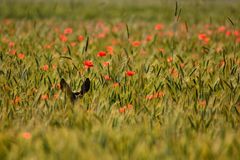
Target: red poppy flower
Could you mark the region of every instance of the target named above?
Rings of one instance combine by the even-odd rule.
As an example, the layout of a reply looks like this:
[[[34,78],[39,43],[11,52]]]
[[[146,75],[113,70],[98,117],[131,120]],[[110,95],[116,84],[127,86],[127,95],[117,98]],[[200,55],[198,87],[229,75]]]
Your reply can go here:
[[[200,106],[204,108],[206,107],[206,100],[198,100],[199,107]]]
[[[119,84],[120,83],[116,82],[114,83],[113,84],[114,89],[115,88],[119,86]]]
[[[60,41],[65,42],[69,39],[64,35],[62,34],[59,36],[60,40]]]
[[[31,133],[27,132],[23,132],[22,134],[22,138],[26,139],[26,140],[31,138],[32,137]]]
[[[18,96],[16,96],[14,100],[14,104],[16,104],[20,102],[21,100],[22,99]]]
[[[231,35],[231,31],[226,31],[225,34],[226,36],[230,36]]]
[[[160,23],[155,25],[155,30],[162,30],[164,27],[164,25]]]
[[[52,64],[52,68],[54,71],[57,67],[57,65],[56,64]]]
[[[153,39],[152,35],[147,35],[146,37],[146,41],[148,41],[148,42],[152,40]]]
[[[69,44],[73,47],[76,46],[76,42],[72,42]]]
[[[101,51],[99,52],[98,52],[97,56],[102,57],[106,56],[106,52],[102,51]]]
[[[84,36],[80,35],[78,37],[78,41],[81,42],[84,40]]]
[[[165,52],[164,48],[159,48],[158,50],[163,54],[164,52],[165,54]]]
[[[132,109],[133,107],[133,105],[131,104],[127,104],[126,107],[128,109]]]
[[[52,48],[52,45],[51,44],[47,44],[43,46],[45,47],[44,48],[48,49]]]
[[[221,26],[218,28],[218,32],[223,32],[227,29],[226,28],[225,26]]]
[[[43,100],[47,100],[49,98],[48,95],[49,94],[45,94],[41,96],[42,101]]]
[[[120,108],[119,109],[120,114],[121,113],[125,113],[126,109],[126,107],[122,107]]]
[[[203,40],[207,38],[207,35],[203,33],[204,34],[199,34],[198,36],[199,40]]]
[[[107,35],[103,32],[101,33],[100,33],[96,36],[99,38],[105,38],[106,36]]]
[[[74,31],[73,30],[72,28],[67,28],[65,29],[64,30],[64,34],[70,34]]]
[[[15,44],[14,42],[9,42],[8,46],[10,47],[8,48],[12,48],[16,45]]]
[[[133,71],[127,71],[126,74],[128,76],[132,76],[136,73]]]
[[[133,105],[129,104],[127,104],[127,105],[120,108],[119,109],[120,114],[121,113],[125,113],[127,109],[132,109],[133,107]]]
[[[113,54],[113,47],[111,46],[106,46],[106,49],[109,54]]]
[[[89,68],[93,67],[93,62],[89,60],[85,60],[87,61],[84,61],[85,68]]]
[[[9,51],[9,54],[14,55],[16,54],[16,50],[14,49],[13,49]]]
[[[25,57],[26,56],[22,53],[19,53],[18,56],[19,59],[24,59]]]
[[[173,57],[169,56],[167,59],[167,62],[170,63],[173,61]]]
[[[137,47],[138,47],[142,44],[141,43],[140,41],[133,41],[132,44],[132,46]]]
[[[105,74],[104,79],[108,81],[109,80],[111,80],[110,76],[106,75]]]
[[[234,34],[237,38],[240,34],[240,32],[238,31],[234,31]]]
[[[60,35],[59,37],[62,42],[65,42],[69,39],[64,35]]]
[[[42,70],[46,71],[50,68],[49,67],[46,63],[46,65],[42,66]]]
[[[208,43],[210,39],[208,38],[206,34],[199,34],[198,36],[199,40],[203,41],[204,43]]]
[[[110,62],[103,62],[103,66],[105,67],[109,66]]]
[[[146,98],[147,100],[151,100],[157,98],[161,98],[165,96],[164,92],[160,91],[161,92],[158,92],[154,94],[147,95]]]

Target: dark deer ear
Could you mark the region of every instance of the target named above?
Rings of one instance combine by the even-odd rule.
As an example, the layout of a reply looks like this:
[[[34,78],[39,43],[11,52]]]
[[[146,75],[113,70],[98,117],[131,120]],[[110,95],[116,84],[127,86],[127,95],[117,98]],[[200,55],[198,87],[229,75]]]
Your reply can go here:
[[[90,81],[88,77],[83,84],[82,84],[80,93],[82,96],[89,91],[90,87]]]
[[[60,82],[60,87],[63,92],[65,90],[67,94],[67,95],[71,97],[72,96],[72,92],[71,88],[63,78],[62,78]]]
[[[67,85],[66,81],[62,78],[60,82],[60,87],[62,91],[66,86]]]

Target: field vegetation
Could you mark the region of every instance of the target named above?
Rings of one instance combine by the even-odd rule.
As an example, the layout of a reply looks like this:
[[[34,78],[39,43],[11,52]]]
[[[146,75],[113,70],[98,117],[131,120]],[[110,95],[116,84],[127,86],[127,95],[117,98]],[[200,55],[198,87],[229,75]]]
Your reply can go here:
[[[78,1],[56,1],[0,0],[0,159],[148,159],[240,159],[240,25],[239,9],[240,5],[238,1],[152,1]],[[68,96],[61,90],[60,81],[63,77],[74,91],[79,91],[86,78],[90,78],[91,84],[90,91],[73,104],[69,100]]]

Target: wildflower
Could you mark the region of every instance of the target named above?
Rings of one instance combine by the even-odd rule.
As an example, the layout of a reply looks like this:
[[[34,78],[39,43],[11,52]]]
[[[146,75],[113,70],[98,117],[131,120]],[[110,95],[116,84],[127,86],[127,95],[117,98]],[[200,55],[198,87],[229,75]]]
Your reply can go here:
[[[69,39],[64,35],[60,35],[60,37],[59,35],[60,41],[65,42]]]
[[[165,54],[165,52],[164,48],[159,48],[158,50],[163,54],[164,52]]]
[[[52,84],[52,89],[54,89],[55,88],[60,89],[60,83],[56,83],[58,84]]]
[[[125,113],[127,109],[132,109],[133,107],[133,105],[129,104],[128,104],[120,108],[119,109],[120,114],[121,113]]]
[[[104,78],[104,79],[108,81],[108,80],[112,80],[111,79],[109,75],[105,75]]]
[[[222,59],[219,64],[219,65],[217,66],[222,67],[225,65],[225,61],[226,60]]]
[[[133,71],[126,71],[126,75],[128,76],[132,76],[136,73]]]
[[[59,98],[59,94],[55,93],[54,95],[54,99],[58,99]]]
[[[43,48],[50,49],[52,48],[52,44],[47,44],[43,46],[45,47]]]
[[[184,69],[185,65],[184,63],[180,63],[179,65],[182,69],[183,67]]]
[[[93,67],[93,62],[89,60],[85,60],[87,61],[84,61],[84,64],[85,68],[89,68]]]
[[[73,47],[76,46],[76,42],[72,42],[69,44]]]
[[[110,64],[110,62],[103,62],[102,66],[103,65],[105,67],[109,66]]]
[[[218,28],[218,32],[223,32],[227,29],[226,28],[225,26],[221,26]]]
[[[160,23],[155,25],[155,30],[159,30],[158,31],[163,29],[164,28],[163,24]]]
[[[48,71],[49,67],[47,64],[43,66],[42,67],[41,69],[45,71]]]
[[[74,31],[73,30],[72,28],[67,28],[65,29],[64,30],[64,34],[70,34]]]
[[[22,53],[19,53],[18,56],[19,59],[24,59],[25,57],[26,56]]]
[[[115,88],[119,86],[119,84],[120,83],[116,82],[114,83],[113,84],[114,89]]]
[[[126,107],[128,109],[132,109],[133,107],[133,105],[129,104],[127,104]]]
[[[109,54],[113,54],[113,47],[111,46],[106,46],[106,49]]]
[[[226,31],[225,34],[226,36],[230,36],[231,35],[231,31]]]
[[[97,56],[102,57],[106,56],[106,52],[102,51],[101,51],[99,52],[98,52]]]
[[[27,132],[23,132],[22,134],[22,138],[27,139],[25,140],[31,139],[32,136],[31,133]]]
[[[78,37],[78,41],[81,42],[84,40],[84,36],[80,35]]]
[[[207,35],[205,34],[199,34],[198,37],[199,40],[203,40],[207,38]]]
[[[99,38],[105,38],[106,36],[107,35],[103,32],[101,33],[100,33],[96,36]]]
[[[206,100],[198,100],[198,102],[199,106],[204,107],[202,108],[206,107]]]
[[[9,42],[8,46],[10,47],[8,48],[12,48],[16,45],[15,44],[14,42]]]
[[[16,54],[16,50],[14,49],[13,49],[9,51],[9,54],[14,55]]]
[[[156,99],[157,98],[161,98],[165,96],[164,92],[161,91],[150,95],[147,95],[146,98],[148,100]]]
[[[140,41],[133,41],[132,44],[132,46],[137,47],[138,47],[142,44],[141,43]]]
[[[148,95],[147,94],[146,99],[150,100],[154,98],[154,95]]]
[[[204,43],[208,43],[210,39],[208,38],[206,34],[199,34],[198,37],[198,39],[204,42]]]
[[[179,75],[178,71],[174,68],[172,68],[171,70],[170,68],[170,73],[172,77],[177,78]]]
[[[170,63],[173,61],[173,57],[171,56],[170,55],[167,59],[167,62]]]
[[[119,109],[120,114],[121,113],[125,113],[126,109],[126,107],[122,107],[120,108]]]
[[[62,51],[65,53],[69,50],[67,49],[69,48],[65,47],[61,49],[63,50]]]
[[[42,101],[43,100],[47,100],[49,98],[47,94],[45,94],[41,96]]]
[[[236,37],[240,36],[240,32],[238,31],[234,31],[234,33],[233,33]]]
[[[20,102],[21,100],[22,99],[18,96],[16,96],[14,100],[14,104],[16,104]]]
[[[152,35],[147,35],[146,37],[146,41],[148,41],[148,42],[152,40],[153,39]]]
[[[57,67],[57,65],[56,64],[52,64],[52,68],[54,71]]]

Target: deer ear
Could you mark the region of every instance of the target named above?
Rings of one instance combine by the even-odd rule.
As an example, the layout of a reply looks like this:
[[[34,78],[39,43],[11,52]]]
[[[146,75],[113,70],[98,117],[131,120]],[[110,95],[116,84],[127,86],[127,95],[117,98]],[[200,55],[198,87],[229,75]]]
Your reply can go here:
[[[89,91],[90,87],[90,81],[88,77],[83,84],[82,84],[80,93],[82,96]]]
[[[66,86],[67,85],[66,81],[62,78],[60,82],[60,87],[62,91]]]
[[[60,82],[60,87],[63,92],[64,90],[68,93],[66,94],[71,97],[72,93],[71,87],[68,85],[66,81],[62,78]]]

